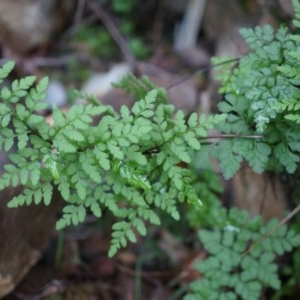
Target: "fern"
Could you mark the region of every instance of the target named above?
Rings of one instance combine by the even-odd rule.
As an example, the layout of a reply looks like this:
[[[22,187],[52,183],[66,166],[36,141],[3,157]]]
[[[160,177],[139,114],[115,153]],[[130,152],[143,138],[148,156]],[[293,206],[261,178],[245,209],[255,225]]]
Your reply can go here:
[[[275,31],[269,26],[252,29],[242,29],[241,33],[249,45],[251,50],[249,54],[240,60],[239,64],[235,69],[230,66],[223,66],[219,72],[218,78],[222,83],[220,90],[225,94],[224,99],[219,105],[220,111],[227,114],[226,122],[220,123],[219,128],[222,132],[235,138],[218,141],[209,153],[220,160],[220,167],[225,178],[230,179],[239,168],[243,160],[247,161],[254,171],[260,173],[266,170],[280,171],[285,170],[289,173],[295,173],[299,165],[299,142],[300,138],[299,133],[300,116],[299,111],[299,45],[300,39],[298,34],[290,34],[286,28],[282,27]],[[246,213],[233,208],[227,213],[214,196],[214,192],[210,191],[209,201],[203,204],[207,207],[199,211],[189,213],[188,217],[192,225],[207,228],[199,230],[199,238],[209,257],[195,264],[195,268],[201,273],[201,279],[195,281],[190,284],[185,300],[202,299],[259,299],[266,288],[277,290],[281,289],[281,285],[277,261],[279,256],[299,246],[300,241],[299,236],[292,230],[288,230],[286,225],[282,226],[245,256],[243,254],[251,244],[259,240],[277,224],[276,220],[270,221],[267,225],[263,225],[262,219],[258,216],[251,220]],[[296,14],[295,26],[300,29],[300,6],[298,1],[293,0]],[[296,286],[297,274],[289,280],[289,288]],[[279,290],[275,295],[279,296],[286,293]],[[202,154],[206,155],[207,150],[202,147]]]
[[[189,210],[187,216],[192,225],[202,227],[199,238],[208,254],[208,258],[197,264],[196,268],[203,274],[203,279],[196,281],[190,285],[190,292],[184,299],[258,299],[264,288],[280,289],[280,282],[276,259],[300,244],[299,237],[292,231],[283,226],[246,256],[242,257],[249,244],[259,240],[275,223],[263,224],[261,218],[250,219],[246,213],[233,209],[227,212],[218,201],[218,193],[223,192],[218,177],[211,169],[210,157],[215,155],[220,161],[221,171],[226,179],[231,178],[237,171],[244,160],[258,173],[268,170],[295,172],[298,168],[300,159],[299,76],[299,35],[289,33],[284,26],[275,31],[270,27],[240,30],[252,50],[250,54],[239,60],[239,65],[224,66],[220,69],[221,91],[225,93],[223,101],[219,104],[220,114],[207,117],[193,112],[189,117],[169,103],[166,91],[156,87],[145,77],[138,79],[131,75],[126,77],[117,86],[132,95],[135,101],[132,107],[122,106],[120,112],[100,103],[92,96],[87,97],[88,105],[75,105],[66,112],[53,108],[53,124],[49,125],[39,112],[47,107],[43,101],[49,80],[45,77],[37,84],[33,76],[14,81],[10,88],[2,87],[0,91],[0,150],[9,152],[10,162],[3,167],[5,171],[0,181],[0,190],[20,185],[24,187],[23,192],[9,201],[8,207],[37,204],[49,205],[52,200],[53,188],[58,189],[65,203],[61,216],[56,225],[57,230],[84,222],[87,214],[91,213],[97,218],[101,218],[104,211],[111,213],[115,221],[112,227],[110,257],[130,242],[137,242],[136,234],[146,235],[148,224],[161,225],[160,212],[168,214],[176,221],[180,218],[178,203],[187,203]],[[227,137],[213,144],[209,143],[209,131],[216,127]],[[14,68],[11,62],[0,68],[0,81],[4,80]],[[299,28],[300,7],[297,1],[293,1],[296,11],[295,25]],[[200,173],[195,172],[195,163]]]
[[[123,90],[133,97],[136,101],[143,99],[150,90],[155,89],[157,90],[157,96],[156,103],[161,103],[165,104],[168,102],[167,98],[167,94],[165,90],[162,88],[157,88],[145,75],[138,79],[133,75],[131,75],[131,74],[126,76],[118,83],[114,83],[113,85],[115,88],[119,88]]]
[[[285,170],[290,173],[294,173],[300,160],[300,152],[296,144],[299,139],[299,104],[300,90],[298,85],[299,79],[299,44],[294,38],[299,36],[291,34],[286,27],[282,26],[276,32],[269,25],[252,29],[241,29],[241,33],[252,51],[240,60],[239,65],[228,73],[228,67],[220,67],[222,85],[221,89],[225,94],[225,99],[218,105],[221,112],[228,114],[227,120],[218,127],[225,133],[236,135],[237,138],[230,141],[220,141],[212,152],[220,161],[223,174],[228,179],[232,177],[239,168],[243,160],[248,161],[253,170],[259,173],[273,169],[275,165],[277,170]],[[230,157],[226,162],[225,157]]]
[[[182,111],[177,111],[174,119],[175,107],[167,103],[166,92],[162,89],[156,89],[145,77],[139,80],[130,75],[118,85],[138,98],[131,109],[123,105],[119,112],[114,111],[111,107],[100,104],[90,97],[88,105],[75,105],[66,112],[53,108],[53,126],[50,126],[38,112],[47,105],[41,101],[45,96],[48,81],[47,77],[34,86],[35,78],[29,77],[13,82],[11,89],[4,87],[1,91],[2,98],[0,115],[1,127],[0,145],[8,152],[16,143],[18,151],[9,155],[10,163],[5,166],[5,172],[0,181],[0,189],[21,184],[25,187],[23,193],[15,197],[8,203],[9,207],[43,203],[48,206],[51,202],[53,186],[56,186],[66,204],[62,211],[61,219],[57,223],[57,229],[84,222],[88,210],[100,219],[103,209],[107,209],[117,218],[113,228],[110,256],[114,255],[120,248],[126,246],[128,241],[136,241],[133,228],[142,235],[146,235],[146,222],[159,226],[160,220],[154,209],[165,211],[175,219],[179,219],[177,202],[187,201],[192,205],[198,206],[202,204],[192,184],[190,170],[180,167],[181,162],[191,164],[193,153],[202,148],[199,139],[206,137],[209,130],[226,118],[225,114],[205,118],[194,113],[187,119]],[[6,77],[13,66],[10,62],[1,69],[1,76]],[[100,120],[93,124],[95,119]]]
[[[225,226],[221,226],[211,230],[207,230],[203,229],[199,231],[199,238],[208,254],[208,258],[201,261],[195,264],[195,268],[202,274],[203,279],[196,280],[190,284],[190,292],[183,298],[186,300],[240,299],[251,300],[259,299],[262,291],[268,287],[277,290],[282,286],[278,275],[278,267],[276,263],[277,256],[285,253],[300,245],[300,238],[294,231],[290,230],[284,225],[271,236],[255,248],[246,256],[241,255],[249,247],[249,243],[253,243],[275,226],[277,221],[273,220],[264,226],[260,217],[250,219],[247,213],[238,210],[234,208],[227,214],[223,216]]]

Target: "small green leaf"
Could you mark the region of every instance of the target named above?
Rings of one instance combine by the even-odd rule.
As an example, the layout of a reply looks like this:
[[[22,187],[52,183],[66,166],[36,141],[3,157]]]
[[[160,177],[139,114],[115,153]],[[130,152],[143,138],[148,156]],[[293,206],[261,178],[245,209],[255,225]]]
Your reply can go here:
[[[191,163],[191,159],[190,155],[186,152],[183,151],[177,154],[179,158],[183,161],[187,163]]]
[[[79,197],[81,200],[85,200],[87,194],[87,190],[85,185],[83,184],[84,183],[79,181],[76,185],[76,187],[77,193]]]
[[[147,165],[148,162],[146,156],[139,152],[135,152],[133,153],[135,154],[131,155],[130,156],[134,161],[140,165],[144,166]]]
[[[124,154],[121,149],[117,146],[114,145],[110,143],[108,143],[107,147],[108,149],[114,157],[120,160],[124,159]]]
[[[58,150],[61,152],[68,153],[75,153],[77,150],[76,146],[67,140],[66,139],[62,139],[57,142],[58,146]]]
[[[34,202],[36,205],[40,204],[40,203],[42,199],[42,189],[41,188],[37,189],[34,193]]]
[[[61,180],[60,184],[58,185],[58,189],[60,192],[62,196],[65,200],[69,200],[70,196],[70,186],[69,182],[68,182],[65,180]]]
[[[177,210],[172,210],[171,214],[172,218],[178,221],[180,219],[180,215]]]
[[[65,117],[64,113],[60,110],[54,107],[53,110],[52,114],[55,126],[63,127],[62,126],[64,125],[65,121]]]
[[[50,203],[52,198],[52,193],[53,189],[51,184],[49,183],[45,184],[42,187],[43,193],[44,203],[47,207]]]
[[[43,162],[45,165],[45,166],[49,171],[55,180],[59,180],[60,178],[60,174],[57,167],[58,167],[57,160],[56,162],[56,157],[50,154],[46,154],[43,158]]]
[[[84,206],[82,205],[81,204],[78,208],[77,212],[78,216],[78,220],[79,222],[83,222],[85,220],[86,214],[86,210]]]
[[[42,93],[47,90],[49,82],[49,78],[50,77],[46,76],[42,78],[37,85],[36,89],[39,94]]]
[[[40,179],[40,169],[36,168],[31,172],[31,181],[33,186],[36,186],[38,183]]]
[[[193,112],[190,116],[188,120],[188,124],[190,128],[193,128],[197,126],[198,117],[197,113]]]
[[[19,182],[19,178],[17,174],[14,174],[11,179],[11,183],[13,187],[14,187],[18,186]]]
[[[1,123],[2,127],[7,127],[9,124],[11,120],[11,116],[12,115],[8,114],[4,116],[3,117]]]
[[[128,119],[128,118],[130,114],[130,112],[127,106],[123,105],[122,104],[120,111],[121,115],[123,119]]]
[[[147,230],[143,221],[142,220],[137,218],[138,219],[134,219],[133,224],[133,225],[142,236],[145,236],[147,232]]]
[[[68,224],[67,225],[64,219],[61,219],[56,222],[56,227],[55,225],[56,230],[60,230],[66,227]]]
[[[131,242],[134,243],[137,241],[136,236],[132,230],[130,229],[126,231],[126,235]]]
[[[8,99],[10,98],[12,94],[10,90],[6,87],[3,87],[1,90],[1,97],[6,100],[10,100]],[[1,81],[2,83],[2,80]]]
[[[77,213],[74,211],[74,213],[69,216],[71,216],[71,220],[73,225],[76,226],[78,225],[80,221],[79,221]]]
[[[8,113],[10,113],[11,110],[8,105],[4,103],[0,103],[0,115],[4,115]]]
[[[100,161],[99,162],[102,168],[107,171],[111,169],[109,168],[111,168],[109,159],[105,158],[107,157],[102,157]]]
[[[2,82],[4,78],[6,78],[13,69],[15,65],[15,62],[11,61],[7,62],[0,68],[0,83]]]
[[[27,183],[28,177],[28,173],[27,169],[21,169],[20,172],[20,181],[22,185],[25,185]]]
[[[81,142],[85,140],[85,139],[84,135],[80,132],[75,130],[67,130],[63,132],[65,133],[64,134],[66,138],[76,142]]]
[[[11,138],[6,138],[5,141],[4,146],[4,150],[7,152],[11,149],[14,143],[14,141],[13,137]]]
[[[38,115],[32,114],[28,119],[27,121],[30,126],[32,126],[45,121],[44,117]]]
[[[120,247],[118,247],[115,245],[111,245],[108,253],[108,257],[111,258],[116,254],[119,248]]]
[[[122,135],[123,125],[122,123],[118,123],[114,124],[112,128],[112,132],[113,136],[118,137],[120,137]]]
[[[200,142],[196,139],[194,138],[188,140],[188,145],[194,149],[196,150],[200,150],[201,146]]]
[[[146,110],[142,112],[141,115],[142,116],[146,118],[149,118],[153,116],[154,114],[155,113],[151,110]]]
[[[18,149],[21,150],[25,148],[27,144],[29,138],[28,137],[27,133],[23,134],[18,135]]]
[[[99,204],[95,202],[94,201],[91,205],[91,210],[95,217],[101,218],[100,217],[102,216],[102,212]]]

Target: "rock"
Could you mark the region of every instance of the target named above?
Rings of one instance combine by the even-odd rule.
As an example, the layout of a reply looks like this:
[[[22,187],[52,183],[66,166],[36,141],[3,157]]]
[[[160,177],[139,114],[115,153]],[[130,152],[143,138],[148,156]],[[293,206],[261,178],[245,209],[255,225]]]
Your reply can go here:
[[[174,105],[178,109],[182,109],[187,114],[192,112],[196,110],[198,102],[198,98],[197,87],[193,80],[182,80],[184,77],[184,75],[180,76],[163,70],[155,67],[151,69],[151,65],[141,63],[139,66],[139,72],[144,75],[146,75],[152,83],[158,87],[166,88],[168,96],[170,103]]]
[[[20,188],[8,188],[0,193],[0,233],[1,231],[0,241],[0,298],[11,292],[27,273],[38,261],[43,251],[47,246],[54,228],[57,215],[61,208],[61,201],[55,195],[52,202],[49,206],[39,205],[24,206],[16,209],[7,208],[7,202],[23,190]]]
[[[287,208],[287,203],[283,185],[275,174],[272,178],[269,173],[258,174],[254,173],[249,167],[245,167],[236,174],[232,182],[232,193],[234,204],[240,208],[248,211],[251,217],[260,214],[266,222],[275,217],[280,219],[284,217],[284,214]]]
[[[206,8],[203,19],[203,29],[207,38],[216,43],[215,48],[215,55],[220,56],[234,56],[236,57],[247,52],[248,48],[239,33],[239,29],[243,27],[252,27],[258,25],[263,13],[260,6],[256,3],[250,6],[248,3],[243,4],[250,7],[246,11],[241,2],[242,1],[236,0],[227,1],[219,0],[215,0],[213,1],[207,1]],[[250,2],[249,0],[244,2]]]
[[[91,94],[100,99],[102,97],[112,90],[113,89],[112,84],[120,82],[121,79],[125,76],[131,72],[131,68],[128,64],[124,63],[121,63],[116,65],[109,70],[105,73],[96,73],[91,76],[84,84],[81,91],[85,94]]]
[[[53,232],[58,212],[61,210],[62,202],[58,196],[58,192],[54,192],[52,202],[49,206],[39,205],[24,206],[16,209],[8,208],[7,205],[8,201],[23,191],[21,187],[14,188],[10,187],[0,192],[0,282],[0,299],[12,291],[15,287],[23,278],[31,268],[32,266],[36,264],[47,245]],[[2,166],[7,162],[7,158],[5,154],[1,152],[0,159],[0,173],[3,171]]]
[[[8,49],[16,54],[24,55],[38,47],[48,44],[51,38],[62,30],[75,11],[77,0],[62,1],[56,0],[17,0],[13,1],[7,0],[0,0],[0,45]]]
[[[292,1],[281,0],[277,0],[280,8],[283,13],[290,17],[294,17],[294,8],[292,2]]]
[[[174,86],[167,90],[168,95],[170,103],[174,105],[177,109],[181,109],[187,114],[188,114],[196,110],[197,104],[197,100],[198,94],[195,85],[190,81],[186,81]],[[160,76],[149,75],[149,80],[159,87],[166,87],[180,79],[176,76],[167,78],[158,77]]]
[[[44,101],[48,104],[48,108],[50,109],[54,106],[59,108],[65,106],[67,102],[67,98],[68,98],[66,87],[61,83],[55,80],[50,80],[48,87],[47,92],[46,98],[42,101]]]

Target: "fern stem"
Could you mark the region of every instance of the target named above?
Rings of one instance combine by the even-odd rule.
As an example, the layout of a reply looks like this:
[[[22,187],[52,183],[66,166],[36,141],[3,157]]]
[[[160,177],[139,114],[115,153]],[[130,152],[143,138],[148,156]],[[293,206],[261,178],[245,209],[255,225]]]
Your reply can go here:
[[[262,135],[246,135],[248,134],[243,135],[227,134],[222,134],[218,135],[213,135],[205,137],[198,138],[202,140],[213,139],[261,139],[265,137]]]

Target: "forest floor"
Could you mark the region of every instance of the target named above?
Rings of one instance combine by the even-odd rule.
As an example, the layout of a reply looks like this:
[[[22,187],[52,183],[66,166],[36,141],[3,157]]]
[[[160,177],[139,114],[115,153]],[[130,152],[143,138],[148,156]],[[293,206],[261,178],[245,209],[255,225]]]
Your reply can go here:
[[[175,29],[180,27],[187,12],[185,7],[174,9],[175,3],[180,1],[165,1],[171,4],[165,6],[158,1],[145,1],[134,11],[120,13],[107,3],[101,6],[95,1],[80,1],[75,13],[76,17],[69,23],[65,32],[49,42],[48,47],[41,46],[29,55],[11,56],[10,52],[2,49],[2,61],[18,57],[18,74],[34,74],[39,78],[48,75],[53,88],[48,101],[53,104],[52,99],[58,99],[56,104],[67,109],[78,100],[69,91],[75,88],[88,93],[95,93],[99,100],[118,109],[122,103],[130,104],[132,100],[123,94],[110,87],[110,83],[119,80],[125,73],[132,72],[138,76],[146,74],[157,86],[166,87],[169,93],[170,101],[187,113],[194,111],[208,114],[217,110],[217,104],[221,96],[217,94],[217,84],[213,78],[215,73],[211,66],[211,56],[226,56],[239,57],[247,52],[247,47],[237,31],[242,27],[261,25],[269,23],[275,26],[291,18],[289,7],[285,7],[285,1],[279,1],[274,5],[269,5],[267,1],[239,1],[207,1],[207,5],[195,33],[191,33],[192,42],[180,41],[183,37]],[[29,271],[25,277],[5,299],[60,300],[66,299],[143,300],[169,300],[182,299],[189,283],[202,276],[193,269],[193,263],[207,257],[197,238],[197,229],[190,226],[185,218],[175,224],[167,217],[160,228],[149,227],[147,237],[138,239],[138,242],[123,249],[113,258],[107,257],[110,241],[110,227],[113,221],[109,215],[104,215],[100,221],[90,216],[85,223],[75,228],[69,228],[62,232],[53,231],[49,239],[49,245],[36,265]],[[252,174],[246,167],[230,182],[223,182],[225,193],[218,195],[225,206],[236,205],[247,210],[253,215],[261,213],[266,221],[275,216],[281,217],[286,201],[282,190],[274,190],[267,176]],[[207,71],[180,82],[180,80],[203,69]],[[278,198],[274,206],[274,192]],[[46,116],[51,120],[51,110]],[[274,14],[274,9],[282,11]],[[257,196],[264,194],[264,199]],[[181,209],[184,214],[184,205]]]

